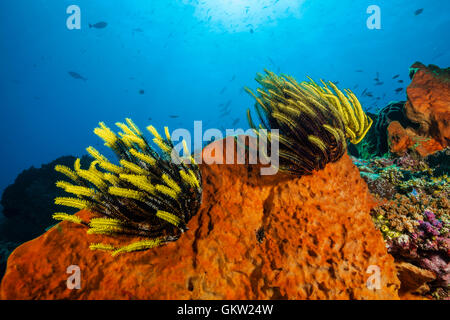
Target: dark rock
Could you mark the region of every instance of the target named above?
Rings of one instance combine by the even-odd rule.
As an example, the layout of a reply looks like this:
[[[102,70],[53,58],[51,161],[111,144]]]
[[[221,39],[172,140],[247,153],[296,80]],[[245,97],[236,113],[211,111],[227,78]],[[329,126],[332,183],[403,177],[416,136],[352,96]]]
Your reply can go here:
[[[64,156],[48,164],[44,164],[39,168],[32,167],[20,173],[13,184],[9,186],[4,190],[1,200],[1,204],[3,207],[3,213],[6,219],[0,222],[0,240],[14,242],[22,242],[30,240],[38,236],[44,232],[46,228],[56,223],[52,218],[53,213],[62,210],[59,206],[54,205],[54,198],[58,196],[64,196],[66,192],[56,187],[55,183],[59,180],[63,180],[63,175],[54,170],[55,165],[60,164],[72,167],[76,158],[72,156]],[[88,161],[88,157],[83,157],[82,164],[87,165]]]

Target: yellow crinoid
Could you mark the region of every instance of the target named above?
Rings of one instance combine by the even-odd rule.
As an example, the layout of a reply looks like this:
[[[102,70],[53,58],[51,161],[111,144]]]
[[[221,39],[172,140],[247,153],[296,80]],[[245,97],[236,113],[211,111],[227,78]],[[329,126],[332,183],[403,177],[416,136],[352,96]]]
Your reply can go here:
[[[178,153],[172,153],[174,146],[166,126],[164,139],[152,125],[147,128],[153,134],[153,142],[160,150],[158,151],[151,146],[138,128],[129,118],[125,123],[116,124],[122,131],[116,134],[102,122],[94,131],[116,155],[119,161],[116,165],[92,147],[88,147],[87,151],[94,159],[88,168],[82,169],[80,159],[76,160],[73,169],[58,164],[54,169],[65,175],[70,181],[58,181],[56,185],[74,196],[55,198],[55,204],[89,210],[101,215],[87,222],[78,217],[59,212],[52,216],[57,220],[63,220],[88,226],[88,234],[114,235],[119,234],[142,237],[145,239],[119,246],[102,243],[91,244],[90,249],[112,251],[113,255],[152,248],[177,239],[187,229],[186,224],[197,211],[200,205],[202,188],[200,171],[192,156],[189,160],[178,158],[174,161],[173,156],[178,157]]]
[[[279,76],[267,70],[262,74],[257,74],[256,80],[261,86],[256,93],[246,87],[246,91],[256,99],[255,108],[259,121],[259,126],[254,123],[249,109],[247,114],[250,125],[260,137],[268,140],[272,139],[270,133],[265,135],[264,130],[278,129],[280,170],[299,175],[312,172],[313,170],[322,169],[327,163],[339,160],[346,150],[346,139],[353,143],[360,142],[371,126],[372,121],[363,111],[360,104],[354,94],[346,89],[347,97],[332,82],[321,87],[313,81],[299,83],[292,77],[285,75]]]
[[[351,90],[347,89],[344,90],[345,94],[340,90],[337,87],[334,83],[330,81],[327,83],[321,79],[322,86],[319,85],[310,78],[308,76],[309,82],[302,82],[302,85],[316,91],[320,96],[334,106],[341,116],[345,126],[346,136],[352,144],[358,144],[366,135],[373,123],[372,119],[364,112],[360,103],[356,96]]]

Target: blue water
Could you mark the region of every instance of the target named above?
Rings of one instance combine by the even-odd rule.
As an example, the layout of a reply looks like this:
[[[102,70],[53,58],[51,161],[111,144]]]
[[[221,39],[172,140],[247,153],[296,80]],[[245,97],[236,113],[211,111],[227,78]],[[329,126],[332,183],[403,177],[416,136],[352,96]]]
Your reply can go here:
[[[1,0],[0,6],[0,130],[2,135],[0,165],[0,193],[24,169],[44,163],[69,154],[81,156],[88,145],[100,146],[100,140],[91,132],[100,120],[110,125],[131,116],[140,127],[148,125],[191,128],[194,120],[204,120],[204,127],[231,128],[236,118],[242,119],[232,127],[246,128],[245,111],[254,101],[242,90],[243,86],[257,87],[253,76],[265,68],[289,74],[301,80],[307,75],[339,82],[339,87],[353,89],[367,110],[377,110],[392,100],[405,100],[404,92],[398,94],[393,91],[409,84],[408,67],[416,61],[446,67],[450,66],[450,1],[426,0],[356,0],[303,0],[201,0],[197,1],[167,0]],[[66,26],[66,8],[73,3],[81,8],[81,30],[68,30]],[[374,4],[381,8],[381,30],[367,29],[367,7]],[[220,105],[229,103],[232,111],[228,116],[220,116]],[[89,28],[89,24],[94,24],[101,21],[109,23],[104,29]],[[85,77],[87,81],[71,78],[68,71],[74,71]],[[365,88],[373,94],[373,98],[360,96]],[[382,85],[373,85],[378,73]],[[422,7],[423,13],[415,14]],[[398,73],[399,79],[392,79]]]

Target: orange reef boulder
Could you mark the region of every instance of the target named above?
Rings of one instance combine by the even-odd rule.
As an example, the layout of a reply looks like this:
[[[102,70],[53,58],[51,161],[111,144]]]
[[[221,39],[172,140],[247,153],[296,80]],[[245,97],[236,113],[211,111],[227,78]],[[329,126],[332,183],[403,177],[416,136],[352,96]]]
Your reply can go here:
[[[422,157],[425,157],[431,154],[443,149],[442,145],[434,139],[430,138],[426,138],[417,134],[412,128],[403,128],[401,124],[397,121],[392,121],[389,125],[387,129],[388,135],[388,143],[390,147],[390,151],[395,154],[402,155],[408,150],[413,150]]]
[[[0,299],[397,299],[400,286],[393,257],[388,254],[381,233],[375,229],[369,211],[375,204],[364,181],[348,156],[344,155],[342,159],[311,175],[298,178],[282,174],[261,177],[258,165],[201,165],[203,180],[203,200],[201,208],[188,224],[189,229],[178,241],[150,250],[113,256],[108,253],[89,250],[89,243],[109,240],[97,235],[87,235],[85,227],[65,222],[60,223],[41,236],[17,248],[11,255],[0,289]],[[72,265],[79,266],[81,274],[81,289],[67,289],[67,268]],[[366,282],[377,275],[366,272],[379,269],[380,289],[374,289]],[[77,214],[88,219],[92,214],[83,210]],[[110,242],[127,239],[117,237]]]
[[[450,145],[450,68],[442,69],[433,65],[427,66],[417,62],[410,67],[410,71],[414,73],[411,84],[407,87],[407,94],[408,98],[404,107],[404,112],[407,119],[412,122],[418,124],[417,128],[402,128],[399,123],[391,123],[388,129],[388,138],[391,152],[398,154],[402,154],[409,150],[415,150],[422,156],[426,156],[430,154],[443,149]]]

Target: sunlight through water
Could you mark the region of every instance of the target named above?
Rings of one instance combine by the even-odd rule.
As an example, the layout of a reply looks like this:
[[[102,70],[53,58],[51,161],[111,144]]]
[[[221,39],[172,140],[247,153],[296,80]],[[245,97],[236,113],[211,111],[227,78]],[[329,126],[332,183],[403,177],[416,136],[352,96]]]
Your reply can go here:
[[[195,7],[195,16],[201,21],[209,23],[209,26],[212,31],[239,32],[255,30],[262,26],[272,25],[276,24],[278,20],[289,17],[294,17],[299,18],[301,13],[301,7],[305,0],[207,0],[182,0],[187,5],[191,5]]]

